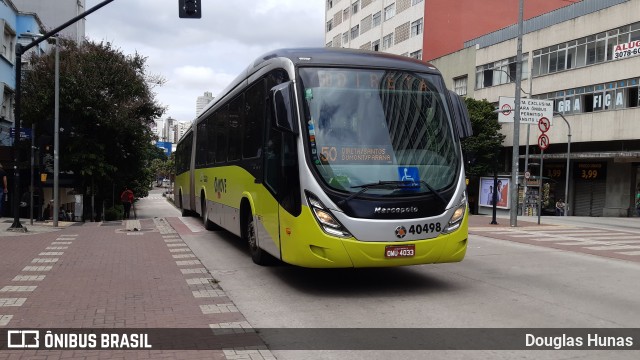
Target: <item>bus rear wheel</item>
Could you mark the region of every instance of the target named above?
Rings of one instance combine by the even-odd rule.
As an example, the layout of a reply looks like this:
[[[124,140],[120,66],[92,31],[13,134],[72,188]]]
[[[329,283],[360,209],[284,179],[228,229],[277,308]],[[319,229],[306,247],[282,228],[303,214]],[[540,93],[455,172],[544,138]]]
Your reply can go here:
[[[219,228],[216,224],[209,220],[208,215],[208,209],[206,204],[206,200],[203,196],[202,205],[202,216],[204,228],[207,230],[218,230]]]
[[[245,228],[244,232],[246,240],[248,244],[251,256],[254,263],[263,266],[269,264],[268,260],[268,256],[258,245],[254,219],[251,213],[247,212],[245,216]]]

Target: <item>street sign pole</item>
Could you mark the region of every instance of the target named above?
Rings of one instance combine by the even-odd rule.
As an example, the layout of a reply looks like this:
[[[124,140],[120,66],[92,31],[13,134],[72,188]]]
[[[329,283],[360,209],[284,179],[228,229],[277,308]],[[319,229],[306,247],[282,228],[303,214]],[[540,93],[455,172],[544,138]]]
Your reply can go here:
[[[542,178],[543,174],[543,161],[544,149],[541,149],[540,160],[539,181],[539,186],[538,207],[538,217],[537,222],[539,226],[541,222],[542,202],[542,194],[543,188],[542,184],[543,184]]]

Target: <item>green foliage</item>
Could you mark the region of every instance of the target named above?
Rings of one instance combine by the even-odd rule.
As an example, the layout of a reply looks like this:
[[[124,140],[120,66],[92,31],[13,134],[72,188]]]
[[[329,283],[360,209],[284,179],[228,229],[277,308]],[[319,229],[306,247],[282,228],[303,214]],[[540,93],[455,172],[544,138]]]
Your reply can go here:
[[[79,45],[72,41],[60,39],[60,83],[59,87],[60,139],[60,167],[62,172],[69,172],[81,177],[85,186],[94,185],[96,194],[111,198],[114,186],[118,196],[123,186],[130,186],[137,197],[146,196],[153,174],[148,168],[152,159],[157,156],[156,147],[151,143],[154,138],[149,126],[153,120],[162,116],[166,109],[155,101],[152,86],[160,85],[165,81],[159,77],[145,74],[146,58],[137,53],[127,56],[107,42],[96,43],[89,41]],[[30,58],[32,69],[25,74],[22,91],[22,119],[26,128],[35,122],[38,136],[43,139],[52,139],[53,127],[55,53]]]
[[[463,150],[466,156],[465,170],[467,175],[480,176],[493,174],[494,167],[497,167],[498,156],[501,149],[505,136],[500,133],[501,125],[498,121],[498,115],[494,111],[494,106],[486,100],[475,100],[471,98],[466,98],[465,100],[471,120],[474,135],[464,140],[462,144]]]
[[[120,220],[124,218],[124,209],[122,205],[116,205],[116,206],[106,209],[105,212],[104,217],[105,215],[105,220],[108,221]]]

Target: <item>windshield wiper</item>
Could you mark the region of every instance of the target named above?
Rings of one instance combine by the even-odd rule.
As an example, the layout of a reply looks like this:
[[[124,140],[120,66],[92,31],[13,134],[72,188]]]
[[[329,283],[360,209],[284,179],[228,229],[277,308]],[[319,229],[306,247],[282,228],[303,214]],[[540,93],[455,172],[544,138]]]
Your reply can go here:
[[[421,184],[423,185],[438,197],[438,199],[442,201],[445,206],[447,205],[446,199],[436,190],[425,181],[421,179],[419,182],[409,181],[380,181],[373,183],[364,184],[350,187],[353,188],[362,188],[361,190],[338,202],[338,205],[341,205],[358,196],[370,189],[375,188],[389,188],[394,189],[411,188],[415,188],[415,185]]]
[[[372,188],[390,188],[394,189],[399,188],[399,183],[404,183],[399,181],[378,181],[378,182],[359,185],[355,186],[351,186],[351,188],[363,188],[357,192],[338,202],[338,205],[341,205],[358,196]]]

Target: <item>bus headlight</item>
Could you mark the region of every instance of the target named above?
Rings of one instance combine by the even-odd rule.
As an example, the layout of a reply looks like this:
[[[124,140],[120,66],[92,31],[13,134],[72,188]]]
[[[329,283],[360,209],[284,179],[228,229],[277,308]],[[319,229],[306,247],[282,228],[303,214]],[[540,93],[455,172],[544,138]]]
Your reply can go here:
[[[460,227],[466,211],[467,205],[466,191],[463,195],[461,200],[454,212],[448,223],[444,228],[443,233],[450,233],[456,230]]]
[[[347,238],[352,236],[344,227],[318,199],[314,196],[308,193],[307,194],[307,199],[316,220],[324,231],[330,235],[334,236],[343,237]]]

